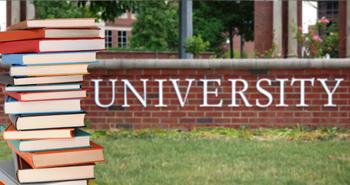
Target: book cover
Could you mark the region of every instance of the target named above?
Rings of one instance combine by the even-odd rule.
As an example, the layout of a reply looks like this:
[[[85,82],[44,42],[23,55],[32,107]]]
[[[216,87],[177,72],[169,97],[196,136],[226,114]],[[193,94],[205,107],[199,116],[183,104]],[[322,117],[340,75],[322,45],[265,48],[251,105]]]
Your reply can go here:
[[[32,77],[13,77],[8,74],[8,73],[4,73],[0,74],[0,84],[9,85],[32,85],[51,84],[70,83],[75,82],[79,82],[83,81],[83,76],[81,75],[58,76],[52,76]]]
[[[47,151],[54,150],[75,149],[73,148],[85,148],[90,147],[90,134],[79,129],[74,130],[74,137],[70,138],[60,139],[51,139],[29,140],[12,140],[8,141],[19,151],[24,152],[26,152]]]
[[[35,84],[31,85],[24,85],[20,86],[12,85],[7,85],[5,88],[5,92],[42,92],[61,91],[65,90],[69,91],[73,90],[77,90],[81,89],[81,84],[79,83],[67,83],[63,84],[56,84],[38,85]]]
[[[30,53],[51,52],[74,51],[86,51],[103,50],[105,46],[104,45],[104,39],[98,38],[93,39],[56,39],[34,40],[11,41],[7,42],[0,42],[0,53],[4,54],[21,53]]]
[[[86,63],[91,63],[95,61],[96,61],[96,52],[56,52],[54,53],[30,53],[10,54],[6,54],[2,55],[2,62],[6,64],[19,65],[46,65],[55,64]]]
[[[6,31],[4,32],[0,32],[0,42],[14,41],[23,40],[44,39],[47,38],[95,38],[100,36],[100,30],[98,29],[51,29],[41,28],[39,29],[15,30]]]
[[[66,113],[59,113],[53,114],[49,113],[43,114],[10,114],[9,117],[11,122],[17,130],[40,130],[44,129],[65,128],[71,128],[84,127],[84,120],[86,113],[82,111],[78,112],[73,112],[68,114]]]
[[[34,101],[53,100],[74,99],[78,99],[86,97],[86,90],[76,90],[74,91],[61,91],[41,92],[5,92],[6,95],[11,97],[19,101],[25,102],[30,101]]]
[[[74,135],[74,129],[72,128],[58,129],[38,130],[19,131],[11,124],[9,124],[5,131],[3,133],[3,138],[6,140],[24,140],[43,139],[57,139],[72,138]]]
[[[4,106],[4,112],[7,114],[28,114],[49,113],[68,113],[81,111],[81,108],[80,99],[75,99],[53,100],[49,100],[25,102],[21,102],[16,100],[16,99],[9,97],[7,97]]]
[[[82,148],[62,150],[49,151],[35,152],[21,152],[17,150],[15,146],[14,146],[9,142],[7,142],[8,146],[18,155],[23,159],[33,168],[46,168],[55,167],[68,166],[85,164],[89,164],[99,162],[103,162],[104,160],[103,151],[103,147],[92,142],[91,143],[89,148]]]
[[[57,18],[55,19],[40,19],[26,20],[16,24],[7,27],[7,30],[17,30],[24,29],[43,28],[96,28],[98,27],[96,23],[94,18],[60,18],[62,19]]]

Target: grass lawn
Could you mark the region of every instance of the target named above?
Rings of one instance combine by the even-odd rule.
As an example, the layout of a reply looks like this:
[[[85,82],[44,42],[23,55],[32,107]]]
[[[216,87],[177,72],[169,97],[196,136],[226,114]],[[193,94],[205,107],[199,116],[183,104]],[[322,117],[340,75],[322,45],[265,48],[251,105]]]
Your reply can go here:
[[[196,185],[251,184],[294,184],[298,185],[305,184],[350,184],[350,141],[348,137],[344,139],[334,138],[321,140],[317,139],[286,139],[286,137],[264,140],[251,137],[231,137],[229,133],[212,134],[211,132],[193,133],[176,133],[172,131],[163,131],[159,133],[147,132],[136,133],[131,131],[125,131],[111,133],[99,132],[93,135],[96,142],[104,145],[105,149],[106,162],[97,165],[96,172],[97,179],[95,184],[102,185],[106,184],[115,185]],[[0,159],[10,158],[10,151],[2,140],[0,146]]]

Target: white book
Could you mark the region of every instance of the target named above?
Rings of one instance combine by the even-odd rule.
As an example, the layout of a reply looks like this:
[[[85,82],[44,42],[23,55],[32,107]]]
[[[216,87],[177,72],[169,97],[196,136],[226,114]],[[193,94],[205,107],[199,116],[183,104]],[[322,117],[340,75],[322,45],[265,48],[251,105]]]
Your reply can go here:
[[[10,101],[5,102],[4,107],[4,112],[7,114],[25,114],[46,113],[63,113],[76,112],[81,111],[80,99],[74,99],[72,100],[58,100],[44,101],[22,102],[10,100]]]
[[[31,20],[27,20],[10,26],[6,29],[9,30],[27,29],[34,28],[97,28],[97,23],[95,23],[95,19],[93,18],[63,18],[59,19],[51,19]]]
[[[17,165],[18,163],[13,161],[0,161],[0,181],[7,185],[20,185],[22,184],[18,181],[17,176],[16,174],[18,170],[17,167],[13,166],[16,164]],[[77,180],[73,181],[66,181],[56,182],[40,183],[30,184],[33,185],[88,185],[87,180]],[[14,159],[15,161],[17,160],[17,156],[15,154],[14,156],[16,156]]]
[[[47,85],[35,85],[17,86],[6,86],[5,89],[6,92],[34,92],[38,91],[41,92],[66,90],[77,90],[81,89],[81,84],[77,83],[74,84],[65,84]]]

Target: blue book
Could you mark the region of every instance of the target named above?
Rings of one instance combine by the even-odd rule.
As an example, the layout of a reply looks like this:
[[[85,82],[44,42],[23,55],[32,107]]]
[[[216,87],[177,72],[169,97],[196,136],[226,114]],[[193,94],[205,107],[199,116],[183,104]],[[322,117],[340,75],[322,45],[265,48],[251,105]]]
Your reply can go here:
[[[8,140],[9,143],[19,151],[24,152],[35,152],[42,151],[61,150],[68,149],[81,148],[85,148],[90,147],[90,134],[79,129],[75,129],[75,135],[73,138],[69,139],[51,139],[29,140]]]
[[[2,55],[2,59],[3,63],[7,64],[16,65],[48,65],[57,64],[75,64],[92,63],[96,63],[96,52],[53,52],[51,53],[34,53],[12,54],[4,54]]]

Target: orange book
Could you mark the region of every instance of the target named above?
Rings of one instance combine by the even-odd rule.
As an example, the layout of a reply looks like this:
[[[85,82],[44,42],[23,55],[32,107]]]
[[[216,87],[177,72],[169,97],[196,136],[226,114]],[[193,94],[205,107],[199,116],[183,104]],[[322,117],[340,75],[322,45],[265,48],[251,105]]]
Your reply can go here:
[[[61,91],[41,92],[5,92],[6,95],[11,97],[19,101],[25,102],[28,101],[33,101],[52,100],[72,99],[85,98],[86,96],[86,90],[75,90],[73,91]]]
[[[103,162],[104,160],[103,151],[103,147],[95,143],[91,142],[91,147],[87,148],[83,148],[63,150],[50,151],[38,152],[21,152],[16,149],[10,142],[6,142],[12,150],[29,164],[33,168],[45,168],[65,166],[70,166],[74,165],[87,164],[99,162]]]
[[[72,138],[74,135],[74,129],[70,128],[66,129],[58,129],[38,130],[18,131],[17,131],[13,125],[9,123],[9,125],[3,134],[3,138],[6,140],[24,140],[43,139],[61,139]]]
[[[0,42],[14,41],[21,40],[46,39],[63,38],[97,38],[103,36],[100,30],[98,29],[47,29],[43,28],[43,29],[38,28],[40,29],[21,30],[17,30],[2,32],[0,32]]]

